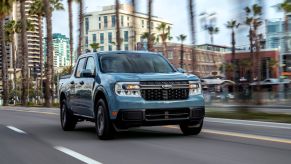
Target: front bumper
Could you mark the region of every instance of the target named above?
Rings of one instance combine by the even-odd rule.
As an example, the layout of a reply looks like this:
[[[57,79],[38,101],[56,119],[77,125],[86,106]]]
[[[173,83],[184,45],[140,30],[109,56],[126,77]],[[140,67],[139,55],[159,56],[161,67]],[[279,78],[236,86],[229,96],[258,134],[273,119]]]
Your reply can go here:
[[[184,123],[189,123],[194,125],[197,124],[201,123],[201,122],[204,118],[205,114],[205,110],[204,105],[200,107],[179,108],[159,109],[149,109],[135,110],[131,110],[123,109],[119,110],[118,114],[115,120],[113,120],[113,121],[118,128],[125,128],[141,126],[151,126],[168,125],[172,125]]]

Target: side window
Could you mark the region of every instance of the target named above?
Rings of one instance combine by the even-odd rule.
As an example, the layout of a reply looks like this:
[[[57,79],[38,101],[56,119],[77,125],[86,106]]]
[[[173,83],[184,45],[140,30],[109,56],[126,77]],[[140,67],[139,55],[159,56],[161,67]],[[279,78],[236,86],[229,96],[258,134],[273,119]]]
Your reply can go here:
[[[93,57],[89,57],[87,61],[86,68],[86,70],[91,70],[91,72],[95,72],[95,61]]]
[[[81,74],[81,72],[83,69],[85,64],[86,58],[81,58],[78,63],[75,74],[76,79],[77,78],[79,78]]]

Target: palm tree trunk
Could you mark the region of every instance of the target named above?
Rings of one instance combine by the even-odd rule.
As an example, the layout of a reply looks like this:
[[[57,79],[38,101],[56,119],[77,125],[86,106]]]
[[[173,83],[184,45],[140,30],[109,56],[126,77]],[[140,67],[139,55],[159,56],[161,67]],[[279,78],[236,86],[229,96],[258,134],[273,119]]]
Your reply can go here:
[[[50,88],[52,81],[52,76],[53,60],[53,56],[52,37],[52,16],[49,0],[43,0],[46,7],[45,8],[46,21],[47,35],[47,59],[46,74],[45,93],[45,106],[47,107],[51,107],[52,105],[52,88]]]
[[[120,15],[119,11],[119,7],[120,3],[119,5],[119,0],[115,0],[115,7],[116,23],[116,44],[117,50],[121,50],[121,44],[120,29],[120,19],[119,15]]]
[[[21,16],[21,22],[22,26],[21,35],[22,55],[22,90],[21,101],[23,106],[25,106],[27,105],[28,95],[29,95],[28,90],[29,83],[28,70],[28,54],[27,35],[27,21],[25,9],[25,0],[21,0],[20,4]]]
[[[189,8],[190,24],[191,33],[192,53],[192,59],[193,73],[197,75],[198,75],[197,68],[196,58],[195,51],[196,38],[195,31],[196,24],[195,23],[195,2],[192,1],[194,0],[189,0]]]
[[[40,67],[40,91],[41,95],[40,95],[42,99],[43,94],[42,96],[43,80],[43,44],[42,40],[43,36],[42,29],[42,17],[40,16],[38,16],[38,30],[39,34],[40,48],[40,65],[39,63]]]
[[[153,0],[148,0],[148,25],[149,23],[148,30],[148,36],[147,41],[148,39],[148,46],[147,44],[148,48],[148,51],[152,51],[152,45],[153,47],[152,40],[152,31],[151,27],[152,15],[152,4]]]
[[[83,2],[84,2],[83,0],[79,0],[79,33],[78,48],[78,55],[79,57],[82,53],[82,49],[83,41],[82,39],[83,35],[83,21],[84,23],[83,18]]]
[[[284,42],[285,46],[284,44],[285,48],[285,50],[284,50],[286,53],[289,52],[288,45],[288,38],[289,40],[288,31],[288,27],[289,29],[288,24],[288,16],[286,12],[285,16],[284,27],[285,25],[284,29],[285,28],[284,32],[285,32]]]
[[[133,31],[132,42],[133,50],[136,50],[136,30],[135,32],[136,28],[136,1],[134,0],[130,1],[132,2],[133,9],[132,14],[133,15],[132,26]]]
[[[73,62],[73,22],[72,7],[72,0],[68,0],[68,9],[69,23],[69,27],[70,43],[70,70],[71,68],[70,72],[72,70]]]
[[[12,46],[12,58],[13,70],[14,84],[14,89],[16,89],[16,67],[17,69],[16,64],[16,55],[15,57],[16,53],[16,49],[14,39],[14,33],[12,36],[12,44],[11,42]]]
[[[213,34],[210,34],[211,43],[213,46],[214,42],[214,38]]]
[[[2,84],[3,92],[3,105],[6,106],[8,105],[8,77],[7,70],[8,68],[7,63],[7,58],[6,45],[5,40],[4,23],[4,18],[2,19],[0,19],[0,27],[1,43],[0,41],[2,48],[1,46],[2,54],[2,78],[3,86]]]
[[[184,46],[182,42],[181,45],[180,49],[181,47],[180,52],[180,68],[184,69],[183,68],[184,64]]]
[[[232,31],[232,35],[231,33],[232,41],[232,55],[231,62],[233,66],[235,65],[235,43],[236,45],[235,40],[235,33],[233,29]],[[236,70],[234,67],[233,71],[233,81],[235,81],[235,78]]]

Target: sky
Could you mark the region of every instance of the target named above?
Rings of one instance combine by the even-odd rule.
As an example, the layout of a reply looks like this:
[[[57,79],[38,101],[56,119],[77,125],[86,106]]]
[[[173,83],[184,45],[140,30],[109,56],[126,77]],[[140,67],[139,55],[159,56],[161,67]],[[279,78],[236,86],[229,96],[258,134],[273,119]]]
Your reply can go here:
[[[237,1],[247,1],[245,0],[196,0],[197,16],[196,20],[197,24],[196,30],[197,38],[197,44],[210,43],[209,35],[202,28],[201,23],[201,19],[198,15],[203,12],[214,13],[217,21],[216,26],[218,26],[220,30],[218,34],[214,36],[214,43],[221,45],[230,45],[230,31],[225,27],[225,23],[229,20],[234,19],[232,13],[233,9],[232,2]],[[172,33],[174,40],[172,41],[177,42],[176,36],[182,34],[186,34],[187,38],[186,43],[190,43],[190,31],[188,23],[188,8],[187,4],[188,0],[153,0],[153,15],[169,20],[173,24]],[[61,33],[69,36],[68,21],[67,5],[66,0],[63,0],[65,11],[57,11],[53,13],[53,33]],[[113,0],[85,0],[85,12],[97,11],[102,9],[102,6],[113,5],[115,1]],[[266,16],[271,19],[280,18],[283,16],[283,13],[278,12],[273,6],[283,1],[284,0],[265,0],[267,9]],[[74,28],[74,45],[77,46],[78,26],[78,4],[73,4]],[[136,0],[139,2],[139,6],[137,6],[138,11],[146,13],[147,11],[147,6],[146,4],[147,0]],[[120,0],[120,3],[129,3],[131,0]]]

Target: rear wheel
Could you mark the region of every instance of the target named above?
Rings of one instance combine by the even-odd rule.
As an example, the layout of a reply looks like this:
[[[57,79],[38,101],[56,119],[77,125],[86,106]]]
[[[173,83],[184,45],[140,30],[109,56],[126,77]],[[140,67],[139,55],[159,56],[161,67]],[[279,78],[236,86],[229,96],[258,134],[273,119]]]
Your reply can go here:
[[[195,124],[185,123],[180,124],[180,128],[183,134],[186,135],[197,135],[201,132],[203,125],[203,119],[200,124],[196,124],[195,126]]]
[[[73,114],[69,110],[67,107],[66,102],[67,101],[63,100],[61,106],[60,113],[60,117],[61,125],[63,130],[66,131],[74,130],[75,127],[77,123],[77,120]]]
[[[106,103],[105,102],[103,99],[100,99],[97,103],[96,107],[95,122],[96,132],[98,137],[103,140],[110,139],[112,139],[114,136],[115,131],[111,121],[109,117],[109,114]]]

